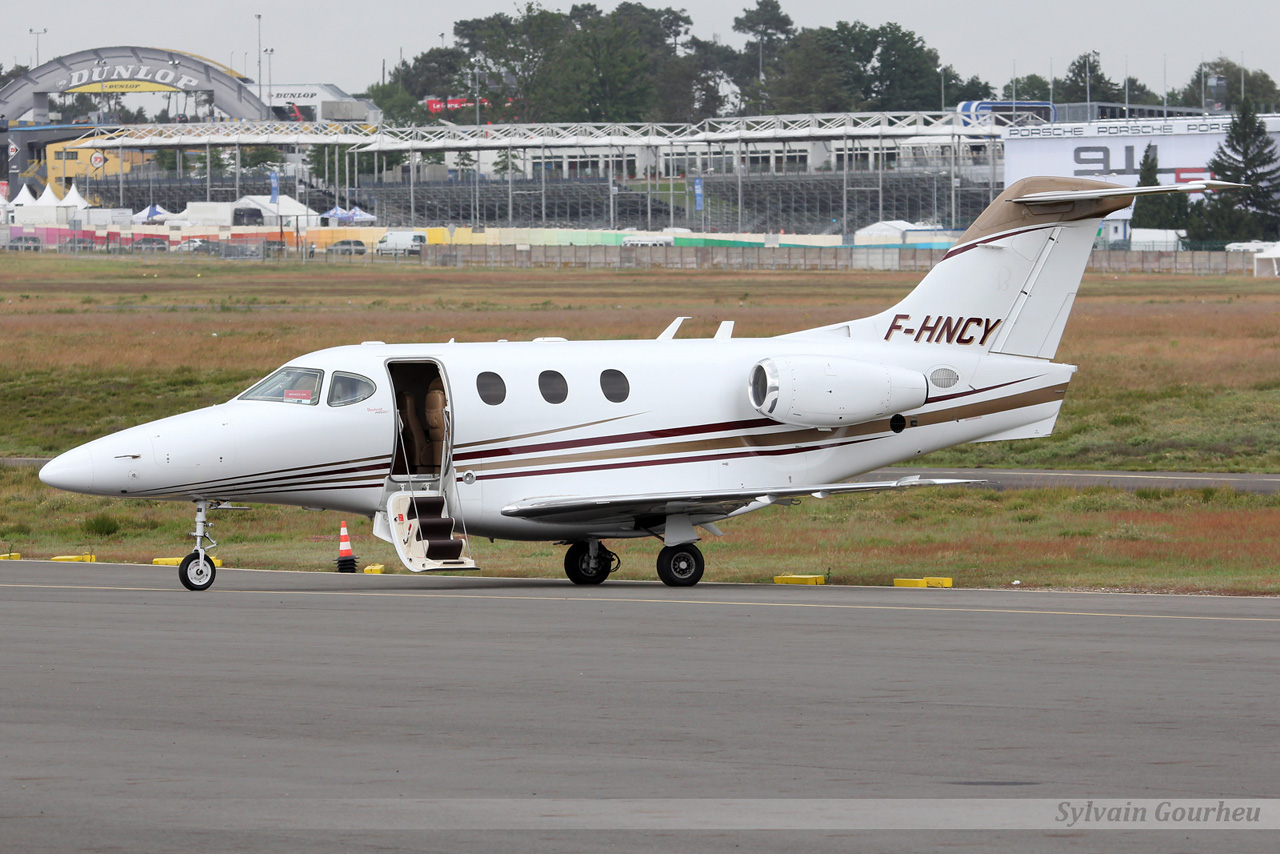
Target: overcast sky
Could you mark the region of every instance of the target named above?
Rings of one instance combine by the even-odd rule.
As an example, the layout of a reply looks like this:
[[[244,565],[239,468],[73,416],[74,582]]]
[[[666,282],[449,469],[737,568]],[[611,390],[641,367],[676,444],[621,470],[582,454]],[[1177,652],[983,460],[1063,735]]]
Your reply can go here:
[[[1214,3],[1167,0],[1161,4],[1137,2],[994,0],[969,5],[950,0],[917,0],[896,4],[839,4],[814,0],[780,0],[797,27],[831,26],[839,20],[860,20],[875,27],[891,20],[918,34],[964,77],[976,74],[999,88],[1015,74],[1062,75],[1071,59],[1090,50],[1099,50],[1104,74],[1119,83],[1127,71],[1154,90],[1186,84],[1200,61],[1223,55],[1280,79],[1280,48],[1276,45],[1280,8],[1274,0],[1220,0]],[[92,13],[63,4],[7,3],[6,24],[0,36],[0,64],[32,63],[37,40],[28,30],[47,30],[39,39],[40,61],[78,50],[101,46],[134,45],[168,48],[199,54],[257,76],[258,23],[254,14],[261,13],[262,47],[274,49],[271,78],[277,83],[333,83],[353,93],[380,79],[382,68],[441,44],[440,32],[451,45],[454,21],[518,10],[513,0],[471,0],[465,3],[424,3],[419,0],[315,0],[291,4],[221,0],[205,4],[169,4],[118,0],[95,6]],[[694,34],[740,47],[746,39],[732,30],[732,20],[755,0],[675,0],[647,5],[684,8],[694,21]],[[547,2],[545,7],[567,11],[573,2]],[[617,2],[596,0],[601,10],[611,10]]]

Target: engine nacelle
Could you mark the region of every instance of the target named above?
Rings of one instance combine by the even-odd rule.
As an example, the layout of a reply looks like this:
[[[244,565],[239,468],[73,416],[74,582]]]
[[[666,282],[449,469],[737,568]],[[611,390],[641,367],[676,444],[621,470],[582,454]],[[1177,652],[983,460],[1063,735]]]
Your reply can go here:
[[[840,357],[812,355],[790,355],[763,359],[750,370],[748,385],[748,394],[751,405],[764,416],[782,423],[809,427],[832,428],[865,422],[916,408],[924,404],[927,397],[927,379],[922,373],[902,368]]]

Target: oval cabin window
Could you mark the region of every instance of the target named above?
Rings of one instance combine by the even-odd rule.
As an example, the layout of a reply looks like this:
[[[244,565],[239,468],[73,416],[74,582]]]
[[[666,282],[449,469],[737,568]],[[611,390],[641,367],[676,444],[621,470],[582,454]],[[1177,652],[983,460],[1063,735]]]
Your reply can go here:
[[[546,401],[553,404],[563,403],[567,399],[568,389],[567,382],[564,376],[556,371],[547,370],[541,373],[538,380],[540,392]]]
[[[505,400],[506,392],[505,382],[498,374],[486,371],[479,374],[476,380],[477,392],[484,403],[495,406],[500,404]]]
[[[602,372],[600,376],[600,383],[602,392],[608,401],[615,403],[625,402],[629,395],[629,382],[626,376],[618,370],[609,369]]]

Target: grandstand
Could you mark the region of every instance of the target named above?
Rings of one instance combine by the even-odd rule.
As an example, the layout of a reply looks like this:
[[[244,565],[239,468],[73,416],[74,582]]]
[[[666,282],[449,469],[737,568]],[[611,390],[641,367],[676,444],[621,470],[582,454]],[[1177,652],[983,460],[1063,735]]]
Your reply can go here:
[[[881,219],[903,219],[949,227],[966,225],[999,190],[1003,150],[996,127],[953,113],[919,112],[755,117],[711,120],[695,125],[504,125],[398,128],[328,123],[241,122],[227,125],[136,126],[92,131],[73,147],[108,151],[174,149],[203,154],[217,148],[275,144],[291,152],[282,168],[281,187],[316,210],[357,204],[387,226],[467,226],[661,229],[670,226],[708,232],[849,233]],[[233,188],[227,176],[183,177],[146,167],[88,182],[81,191],[113,204],[137,208],[155,202],[180,211],[188,201],[226,201],[248,192],[263,193],[264,176],[242,176]],[[337,179],[339,152],[374,155],[346,160],[376,163],[373,171],[330,181],[328,163]],[[324,174],[307,170],[301,154],[314,146],[326,147]],[[454,167],[436,167],[435,180],[421,180],[428,155]],[[389,168],[387,159],[407,157],[415,164]],[[480,176],[464,165],[478,161]]]

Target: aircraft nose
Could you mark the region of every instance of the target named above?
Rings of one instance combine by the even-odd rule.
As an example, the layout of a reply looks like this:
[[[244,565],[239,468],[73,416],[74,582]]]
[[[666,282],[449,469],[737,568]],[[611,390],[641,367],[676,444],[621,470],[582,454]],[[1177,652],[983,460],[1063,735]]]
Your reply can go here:
[[[90,493],[93,488],[93,455],[87,448],[82,446],[61,454],[43,466],[39,473],[40,479],[46,484],[58,489],[75,492]]]

